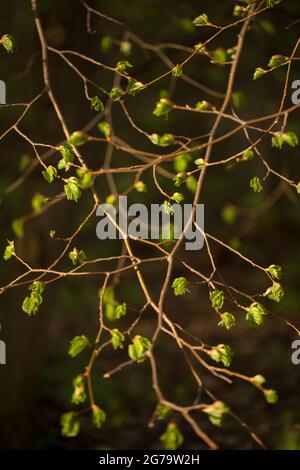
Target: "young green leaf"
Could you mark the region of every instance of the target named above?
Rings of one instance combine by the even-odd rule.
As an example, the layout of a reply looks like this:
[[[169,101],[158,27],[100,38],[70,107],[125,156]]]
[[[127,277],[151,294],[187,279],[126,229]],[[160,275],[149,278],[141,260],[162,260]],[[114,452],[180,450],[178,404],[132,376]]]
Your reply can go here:
[[[3,257],[5,261],[9,260],[12,256],[15,256],[15,250],[14,241],[9,241],[8,239],[8,244],[5,249]]]
[[[85,402],[87,397],[87,395],[85,391],[85,386],[84,379],[83,375],[79,375],[73,379],[73,384],[74,390],[70,401],[76,405],[78,405]]]
[[[217,344],[219,345],[213,347],[209,352],[208,350],[208,354],[214,361],[219,362],[223,362],[224,366],[229,367],[231,363],[234,354],[232,349],[229,345],[223,344]]]
[[[62,428],[61,432],[64,437],[75,437],[78,435],[80,428],[80,424],[78,420],[77,421],[76,416],[74,412],[66,412],[68,413],[64,413],[61,417],[60,423]]]
[[[116,87],[114,87],[110,92],[110,98],[114,101],[118,101],[121,97],[123,93],[122,90]]]
[[[223,423],[226,414],[230,413],[230,409],[224,402],[220,401],[216,401],[212,404],[207,406],[203,409],[203,412],[207,414],[211,422],[215,425],[221,427]]]
[[[180,77],[180,76],[182,73],[182,66],[180,65],[176,65],[172,70],[172,75],[175,77]]]
[[[201,14],[201,15],[197,17],[193,20],[193,24],[196,26],[204,26],[210,24],[209,21],[208,16],[205,14]]]
[[[266,296],[271,300],[275,301],[275,302],[279,303],[284,296],[284,290],[280,283],[276,282],[273,282],[273,285],[266,290],[264,294],[264,296]]]
[[[68,255],[74,266],[78,263],[82,263],[86,260],[86,256],[83,250],[77,251],[79,250],[75,247]]]
[[[141,335],[136,335],[133,339],[131,344],[129,345],[128,349],[128,353],[130,358],[137,361],[138,362],[143,362],[144,358],[144,354],[151,348],[152,344],[150,340],[148,338],[140,336]]]
[[[117,65],[116,67],[119,72],[123,73],[127,73],[127,69],[132,67],[131,62],[130,64],[127,60],[117,61]]]
[[[259,178],[259,177],[256,176],[251,179],[249,184],[251,188],[252,188],[254,192],[261,192],[263,189],[263,187]]]
[[[27,296],[24,300],[22,306],[22,310],[29,315],[29,316],[34,315],[38,312],[39,307],[43,301],[42,294],[44,290],[45,286],[42,282],[38,281],[34,281],[33,284],[30,285],[29,290],[31,291],[30,296]]]
[[[22,219],[15,219],[12,223],[12,229],[15,234],[18,238],[22,238],[24,235],[24,224]]]
[[[92,406],[92,422],[95,427],[99,429],[105,421],[106,419],[106,413],[98,406],[94,404]]]
[[[68,200],[73,200],[76,202],[78,201],[81,195],[81,190],[79,186],[79,182],[77,178],[75,177],[70,177],[67,181],[67,182],[64,186],[64,190]]]
[[[171,199],[178,203],[181,203],[184,199],[184,198],[183,194],[179,193],[180,192],[176,192],[172,195]]]
[[[221,321],[219,324],[219,326],[223,326],[228,330],[232,328],[236,323],[236,319],[234,315],[230,313],[226,312],[222,314],[221,315]]]
[[[57,176],[57,169],[51,165],[49,166],[48,166],[46,170],[42,172],[42,174],[44,178],[49,184],[52,183]]]
[[[173,103],[169,100],[165,98],[161,98],[156,104],[156,106],[153,112],[154,115],[159,116],[166,115],[171,111],[173,107]]]
[[[212,306],[214,309],[218,309],[218,310],[222,308],[224,303],[224,293],[223,291],[215,290],[211,292],[210,293],[210,298]]]
[[[104,121],[103,121],[99,123],[98,124],[97,126],[99,130],[107,139],[110,137],[111,133],[111,127],[109,123]]]
[[[69,348],[68,353],[71,357],[75,357],[80,353],[87,347],[90,346],[90,343],[87,337],[83,335],[79,336],[77,336],[75,337],[71,340]]]
[[[264,318],[267,314],[267,312],[262,304],[258,302],[254,302],[246,309],[247,313],[246,316],[246,320],[251,327],[255,327],[258,328],[264,325]]]
[[[15,53],[17,50],[17,44],[15,39],[12,35],[8,34],[6,34],[1,37],[0,42],[9,54],[10,53]]]
[[[266,73],[267,73],[267,71],[260,67],[257,67],[255,70],[253,77],[253,80],[256,80],[260,78]]]
[[[175,278],[172,284],[172,288],[175,296],[177,296],[184,295],[188,290],[188,282],[186,278],[184,277]]]
[[[265,389],[264,391],[264,395],[267,402],[268,403],[273,404],[277,402],[278,400],[278,395],[276,391],[272,389]]]
[[[271,264],[266,270],[272,277],[272,278],[276,280],[280,280],[282,276],[282,267],[279,265]]]
[[[91,108],[96,111],[99,112],[103,111],[104,109],[104,105],[100,98],[98,96],[94,96],[91,101]]]
[[[70,145],[77,146],[81,146],[85,144],[88,140],[88,136],[82,131],[74,131],[69,138],[68,142]]]
[[[123,333],[121,333],[118,329],[115,329],[111,330],[112,343],[113,347],[115,350],[119,348],[122,349],[123,349],[123,344],[125,340],[125,337]]]
[[[182,434],[175,423],[171,422],[172,423],[169,423],[164,433],[161,435],[160,440],[161,441],[164,448],[164,449],[169,450],[175,450],[179,448],[183,443],[184,439]]]

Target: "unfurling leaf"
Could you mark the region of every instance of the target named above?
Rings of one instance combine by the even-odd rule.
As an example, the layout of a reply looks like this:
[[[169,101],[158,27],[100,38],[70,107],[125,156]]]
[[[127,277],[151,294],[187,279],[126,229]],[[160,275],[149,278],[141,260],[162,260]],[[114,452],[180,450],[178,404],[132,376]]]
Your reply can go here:
[[[223,344],[217,344],[219,345],[213,347],[209,352],[208,350],[208,354],[214,361],[219,362],[223,362],[224,366],[229,367],[230,365],[234,354],[231,347],[229,345]]]
[[[51,166],[48,166],[46,170],[42,172],[42,174],[44,178],[49,184],[52,183],[57,176],[57,170],[54,166],[50,165]]]
[[[188,290],[188,282],[186,278],[184,277],[180,277],[173,280],[172,286],[175,297],[176,296],[184,295]]]
[[[282,267],[279,265],[271,264],[266,270],[272,277],[272,278],[276,280],[280,280],[282,276]]]
[[[175,423],[172,422],[168,424],[167,428],[160,438],[160,442],[161,441],[164,448],[164,449],[169,450],[175,450],[179,448],[183,443],[184,439],[182,434]]]
[[[209,405],[203,409],[203,412],[207,414],[209,418],[212,423],[213,424],[220,427],[223,423],[225,415],[229,413],[230,409],[224,402],[220,401],[215,401],[213,404]]]
[[[117,348],[123,349],[123,345],[125,338],[124,334],[122,333],[117,329],[113,329],[112,331],[111,329],[111,333],[113,348],[115,349],[119,349]]]
[[[74,412],[66,412],[68,413],[64,413],[61,417],[60,423],[62,428],[62,435],[65,437],[75,437],[78,435],[80,428],[80,424],[78,420],[77,421],[76,416]]]
[[[12,256],[15,256],[15,250],[14,241],[9,241],[8,239],[8,244],[5,249],[3,257],[5,261],[9,260]]]
[[[201,14],[201,15],[197,17],[193,20],[193,24],[196,26],[202,26],[207,25],[209,24],[209,20],[207,15],[205,14]]]
[[[34,281],[33,284],[30,285],[29,290],[31,291],[30,296],[27,296],[24,300],[22,306],[22,310],[29,315],[29,316],[34,315],[38,312],[39,307],[43,301],[42,294],[44,290],[45,286],[42,282],[38,281]]]
[[[258,328],[264,325],[264,318],[267,314],[267,312],[262,304],[257,302],[253,302],[246,310],[247,312],[246,316],[246,320],[250,326]]]
[[[222,308],[224,303],[224,293],[223,291],[215,290],[211,292],[210,293],[210,297],[211,303],[213,308],[218,309],[218,310]]]
[[[74,390],[70,401],[76,405],[78,405],[85,402],[87,395],[85,391],[85,386],[84,379],[83,375],[78,375],[78,376],[74,378],[73,383]]]
[[[259,178],[259,177],[254,176],[250,181],[250,186],[253,190],[255,192],[261,192],[263,189],[261,182]]]
[[[106,413],[98,406],[94,404],[92,406],[92,422],[95,427],[99,429],[105,421],[106,419]]]
[[[280,283],[276,282],[274,282],[272,286],[268,288],[264,294],[264,296],[267,296],[270,300],[274,300],[275,302],[279,303],[284,296],[284,290]]]
[[[64,186],[64,190],[68,200],[73,200],[76,202],[78,201],[81,195],[81,190],[79,186],[79,182],[77,178],[75,177],[70,177],[67,181],[67,182]]]
[[[6,34],[1,37],[0,42],[9,54],[10,53],[15,53],[17,50],[17,45],[16,41],[13,36],[9,34]]]
[[[173,103],[169,100],[165,98],[161,98],[156,104],[156,106],[153,112],[154,115],[159,116],[168,114],[172,109],[173,107]]]
[[[80,353],[87,347],[90,346],[90,343],[87,337],[83,335],[79,336],[77,336],[75,337],[71,340],[69,348],[68,353],[71,357],[75,357]]]
[[[136,335],[133,339],[131,344],[129,345],[128,350],[129,357],[134,360],[137,360],[137,362],[143,362],[144,358],[144,354],[151,348],[152,344],[150,340],[148,338],[140,336],[141,335]]]
[[[70,145],[79,146],[81,146],[85,144],[88,140],[88,136],[82,131],[74,131],[70,136],[68,141]]]
[[[219,324],[220,326],[224,326],[227,330],[231,329],[236,323],[236,319],[234,315],[230,313],[226,312],[222,314],[221,315],[221,321]]]
[[[91,108],[96,111],[99,112],[103,111],[104,109],[104,105],[103,103],[98,96],[94,96],[91,101]]]

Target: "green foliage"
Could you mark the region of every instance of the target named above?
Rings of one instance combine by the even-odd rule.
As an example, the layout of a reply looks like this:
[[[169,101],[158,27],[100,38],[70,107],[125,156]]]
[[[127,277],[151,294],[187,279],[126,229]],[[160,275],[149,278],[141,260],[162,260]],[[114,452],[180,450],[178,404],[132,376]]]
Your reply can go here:
[[[15,219],[12,223],[12,228],[14,233],[18,238],[22,238],[24,235],[24,224],[22,219]]]
[[[252,160],[250,159],[254,158],[254,154],[253,150],[249,149],[248,149],[244,151],[242,155],[242,160],[245,161]]]
[[[234,315],[230,313],[226,312],[225,311],[222,315],[221,313],[221,321],[218,325],[223,326],[228,330],[235,326],[236,322],[236,319]]]
[[[134,189],[139,192],[141,193],[143,192],[147,192],[147,187],[145,183],[141,181],[137,181],[134,185]]]
[[[246,308],[247,313],[246,316],[246,320],[251,327],[255,327],[258,328],[263,326],[264,322],[264,318],[267,314],[267,312],[262,304],[257,302],[253,302],[248,308]]]
[[[184,277],[180,277],[173,280],[172,286],[173,292],[175,296],[180,296],[185,294],[188,290],[188,282],[186,278]]]
[[[91,101],[91,108],[96,111],[99,112],[103,111],[104,109],[104,105],[100,98],[98,96],[94,96]]]
[[[156,417],[161,420],[166,419],[171,414],[172,410],[171,408],[164,404],[159,404],[156,410]]]
[[[131,78],[130,78],[127,85],[126,92],[127,93],[130,95],[134,96],[135,94],[143,89],[145,85],[141,82],[135,80]]]
[[[80,424],[78,420],[76,418],[76,414],[73,412],[67,412],[62,415],[60,421],[62,429],[61,431],[63,436],[66,437],[75,437],[78,435],[80,428]]]
[[[213,105],[207,101],[206,100],[202,100],[202,101],[196,103],[195,108],[200,111],[204,111],[213,110],[215,109]]]
[[[47,167],[47,169],[42,172],[42,174],[45,180],[50,184],[52,183],[57,176],[57,169],[51,165]]]
[[[259,374],[255,375],[255,376],[251,378],[251,382],[257,386],[260,386],[258,387],[263,386],[266,381],[265,377],[262,375]]]
[[[201,15],[197,17],[193,20],[193,24],[196,26],[204,26],[209,24],[209,19],[207,15],[205,14],[201,14]]]
[[[74,131],[70,136],[68,142],[69,144],[77,147],[80,146],[84,145],[88,140],[88,136],[82,131]]]
[[[235,224],[234,223],[236,219],[237,213],[237,212],[235,207],[229,204],[227,204],[222,210],[221,214],[224,221],[225,222],[229,225]]]
[[[105,121],[101,121],[103,122],[98,123],[97,128],[98,126],[99,131],[108,139],[110,137],[111,133],[111,127],[109,123]]]
[[[211,292],[210,293],[210,298],[212,306],[214,309],[218,309],[218,310],[222,308],[224,303],[224,292],[219,290],[215,290]]]
[[[122,60],[117,62],[117,67],[116,67],[119,72],[123,73],[127,73],[127,69],[132,68],[132,64],[126,60]]]
[[[79,202],[78,201],[81,196],[81,191],[78,179],[75,177],[70,177],[64,186],[64,189],[66,196],[68,200],[74,200],[75,202]]]
[[[22,310],[29,315],[29,316],[34,315],[38,312],[39,307],[43,301],[42,293],[43,293],[45,286],[42,282],[38,281],[34,281],[33,284],[30,285],[29,290],[31,291],[30,296],[25,297],[25,298],[22,305]]]
[[[272,68],[281,66],[282,65],[287,62],[288,58],[288,57],[280,55],[273,55],[270,59],[268,65],[268,67]]]
[[[181,65],[177,65],[173,68],[172,73],[172,75],[175,77],[180,77],[182,73],[183,70]]]
[[[161,135],[161,136],[156,133],[154,133],[149,136],[149,137],[152,143],[159,146],[164,147],[171,145],[175,143],[175,139],[173,135],[169,133],[168,133]]]
[[[270,404],[275,404],[278,400],[278,395],[276,391],[272,389],[266,389],[264,390],[264,394],[266,401]]]
[[[8,34],[6,34],[2,36],[0,40],[0,44],[5,48],[8,53],[15,53],[17,50],[17,43],[15,39],[12,35]]]
[[[31,201],[31,203],[33,210],[36,214],[39,214],[41,212],[42,208],[49,200],[49,198],[39,193],[35,193]]]
[[[184,198],[183,194],[179,193],[180,192],[176,192],[172,195],[171,199],[178,203],[179,203],[183,202]]]
[[[83,250],[77,251],[79,250],[75,247],[68,255],[74,266],[78,264],[76,263],[80,263],[80,264],[86,260],[86,255],[84,251]]]
[[[170,422],[172,423],[169,423],[165,431],[160,438],[160,442],[161,441],[164,448],[164,449],[169,450],[175,450],[177,449],[183,444],[184,440],[183,436],[176,424],[177,423]]]
[[[8,244],[5,249],[3,257],[5,261],[9,260],[12,256],[15,256],[15,248],[14,241],[9,241],[8,239]]]
[[[203,409],[203,412],[207,414],[211,422],[216,426],[221,427],[224,421],[226,414],[230,413],[230,409],[224,402],[220,401],[216,401],[212,404],[207,406]]]
[[[71,398],[71,402],[76,405],[78,405],[85,402],[87,398],[87,395],[85,391],[85,385],[84,378],[82,374],[81,374],[74,378],[73,383],[74,390]]]
[[[262,185],[259,177],[256,176],[251,179],[249,184],[250,186],[250,188],[252,188],[254,192],[261,192],[263,190],[263,186]]]
[[[171,111],[173,107],[173,103],[169,100],[165,98],[161,98],[156,104],[155,108],[153,112],[154,115],[159,116],[166,115]]]
[[[229,367],[231,363],[234,354],[231,347],[229,345],[223,344],[217,344],[219,345],[213,347],[209,352],[208,350],[208,354],[214,361],[219,362],[223,362],[224,366]]]
[[[119,349],[123,349],[125,338],[124,334],[117,329],[113,329],[112,331],[111,329],[111,334],[113,347],[115,350],[121,348]]]
[[[264,294],[264,296],[266,296],[271,300],[275,301],[275,302],[279,303],[284,296],[284,290],[280,283],[276,282],[273,282],[272,286],[268,288]]]
[[[253,77],[253,80],[256,80],[260,78],[266,73],[268,72],[264,69],[260,67],[257,67],[255,70]]]
[[[276,280],[280,280],[282,276],[282,267],[279,265],[271,264],[266,270],[272,277],[272,278]]]
[[[71,357],[75,357],[79,354],[86,348],[90,346],[90,343],[87,337],[83,335],[79,336],[76,336],[71,340],[69,348],[68,353]]]
[[[139,335],[137,335],[133,338],[132,342],[133,343],[128,346],[128,353],[130,358],[137,361],[138,363],[143,362],[145,353],[150,349],[152,345],[151,341],[147,338]]]
[[[121,97],[123,93],[121,89],[117,87],[114,87],[110,92],[110,98],[114,101],[118,101]]]
[[[293,132],[282,133],[280,132],[276,132],[272,138],[272,146],[277,148],[282,149],[284,143],[287,143],[289,146],[294,147],[298,145],[299,144],[299,140],[297,135]]]
[[[94,404],[92,406],[92,422],[95,427],[99,429],[105,421],[106,419],[106,413],[98,406]]]

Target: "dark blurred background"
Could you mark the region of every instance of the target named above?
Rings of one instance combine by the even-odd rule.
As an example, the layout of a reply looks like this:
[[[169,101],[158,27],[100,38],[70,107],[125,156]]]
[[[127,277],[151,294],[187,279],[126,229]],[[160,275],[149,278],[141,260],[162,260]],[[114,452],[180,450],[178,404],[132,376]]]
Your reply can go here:
[[[107,412],[107,421],[100,430],[95,430],[84,420],[80,436],[70,440],[60,437],[59,419],[62,413],[71,408],[72,378],[80,373],[86,362],[87,354],[72,360],[67,354],[69,341],[79,333],[94,338],[97,325],[98,291],[102,280],[94,277],[64,279],[47,287],[42,307],[36,317],[28,318],[20,308],[27,288],[11,289],[0,297],[1,338],[7,343],[7,366],[0,366],[0,448],[5,449],[87,449],[91,448],[128,449],[149,449],[157,447],[166,423],[159,422],[153,430],[146,427],[156,405],[148,363],[126,369],[106,381],[101,375],[126,358],[126,352],[106,352],[99,358],[93,379],[97,400]],[[228,343],[236,350],[233,368],[249,375],[260,373],[266,376],[269,386],[279,391],[279,403],[269,406],[255,389],[241,382],[231,386],[204,374],[206,384],[258,433],[270,448],[300,449],[299,406],[300,367],[291,364],[291,343],[298,335],[285,322],[270,315],[263,330],[253,330],[242,320],[229,333],[217,327],[217,320],[209,304],[207,289],[196,285],[197,279],[189,276],[192,286],[190,295],[179,299],[169,296],[167,306],[170,317],[209,344]],[[79,0],[40,0],[38,4],[48,43],[55,48],[75,50],[114,67],[119,59],[133,63],[132,75],[139,81],[146,82],[163,73],[167,68],[154,53],[131,42],[126,54],[119,48],[127,29],[151,44],[174,43],[190,47],[209,38],[211,30],[193,27],[192,20],[205,11],[216,25],[233,21],[232,12],[235,2],[229,1],[114,0],[110,2],[89,0],[89,5],[124,22],[124,28],[95,16],[91,18],[92,34],[86,31],[86,11]],[[299,322],[300,232],[299,195],[271,175],[264,183],[264,191],[258,194],[250,190],[249,181],[252,176],[265,176],[262,164],[256,158],[247,164],[218,167],[209,171],[206,178],[201,202],[205,203],[206,229],[263,266],[274,263],[283,265],[286,296],[278,307],[271,304],[272,311],[290,321]],[[279,107],[286,69],[281,68],[257,81],[251,79],[256,66],[266,67],[269,58],[275,54],[290,55],[299,34],[299,23],[291,25],[300,15],[299,0],[288,0],[258,17],[248,33],[234,88],[240,98],[233,105],[238,115],[246,119],[274,112]],[[7,103],[28,102],[43,89],[40,46],[35,29],[29,0],[0,2],[1,34],[12,33],[18,42],[18,52],[12,55],[0,50],[0,78],[7,83]],[[167,77],[125,103],[136,123],[146,131],[195,137],[206,133],[214,120],[192,113],[172,112],[167,120],[151,114],[162,91],[181,106],[205,99],[219,107],[221,100],[182,80]],[[11,227],[12,221],[31,211],[31,199],[36,192],[51,196],[61,191],[59,184],[48,185],[43,179],[39,167],[20,185],[10,192],[6,189],[22,175],[22,161],[35,158],[32,147],[14,131],[1,140],[0,179],[1,201],[0,216],[2,249],[14,237]],[[64,201],[25,224],[25,235],[16,242],[18,253],[33,266],[46,267],[54,260],[64,245],[49,238],[49,231],[54,228],[58,236],[65,237],[72,233],[93,205],[88,195],[75,204]],[[50,53],[50,71],[53,88],[70,130],[82,129],[96,115],[85,97],[81,80],[58,56]],[[196,397],[195,383],[175,343],[161,335],[157,351],[161,384],[167,397],[181,403],[191,403]],[[252,295],[267,289],[265,276],[219,246],[211,245],[218,270],[227,282]],[[65,138],[46,95],[33,106],[19,128],[35,141],[55,145]],[[219,93],[224,94],[229,67],[211,64],[208,58],[198,55],[184,68],[185,75]],[[259,147],[264,157],[275,170],[296,181],[300,180],[299,148],[273,149],[268,136]],[[230,419],[221,430],[212,426],[201,416],[201,424],[223,448],[255,448],[250,436]],[[120,242],[99,242],[95,234],[96,218],[92,218],[76,240],[76,246],[85,249],[88,259],[120,253]],[[120,322],[120,329],[135,318],[135,309],[141,308],[144,300],[133,273],[124,273],[117,287],[117,296],[129,305],[128,317]],[[113,117],[116,134],[134,147],[157,152],[150,142],[131,127],[118,106],[114,104]],[[74,57],[69,58],[87,76],[106,90],[111,90],[113,77],[111,73]],[[238,135],[214,147],[212,160],[225,158],[247,146],[244,135]],[[142,269],[156,299],[160,291],[165,271],[163,266],[152,264]],[[82,152],[90,168],[101,168],[105,153],[105,144],[88,144]],[[162,202],[160,194],[153,186],[151,171],[142,176],[149,189],[147,193],[131,195],[128,200],[138,202]],[[1,286],[24,271],[14,260],[7,263],[1,260]],[[0,133],[4,132],[20,115],[20,108],[1,108]],[[185,253],[185,259],[198,269],[208,273],[210,268],[205,252]],[[214,41],[208,50],[235,46],[237,29],[231,29]],[[202,444],[180,419],[178,423],[185,438],[184,448],[202,449]],[[154,326],[153,312],[147,311],[139,331],[151,337]],[[113,166],[134,164],[138,161],[123,152],[114,152]],[[125,174],[115,177],[118,190],[123,192],[131,183],[134,177]],[[300,135],[299,110],[289,117],[288,129]],[[186,57],[187,53],[165,48],[166,55],[176,64]],[[103,198],[111,193],[104,177],[96,181],[96,189]],[[134,251],[141,257],[154,256],[153,251],[133,242]],[[161,184],[172,193],[173,182],[160,176]],[[300,67],[295,63],[290,80],[300,79]],[[192,201],[193,193],[185,188],[186,201]],[[187,275],[179,265],[175,269],[175,275]],[[70,270],[70,262],[67,258],[60,266]],[[104,36],[112,38],[110,46],[105,48]],[[52,155],[47,164],[57,163],[57,155]],[[222,124],[220,134],[232,127]],[[176,173],[170,162],[165,168]],[[91,95],[98,93],[91,86]],[[292,105],[288,94],[287,106]]]

